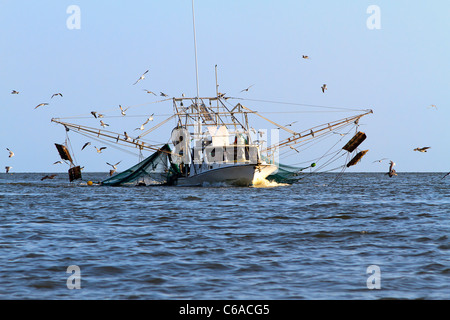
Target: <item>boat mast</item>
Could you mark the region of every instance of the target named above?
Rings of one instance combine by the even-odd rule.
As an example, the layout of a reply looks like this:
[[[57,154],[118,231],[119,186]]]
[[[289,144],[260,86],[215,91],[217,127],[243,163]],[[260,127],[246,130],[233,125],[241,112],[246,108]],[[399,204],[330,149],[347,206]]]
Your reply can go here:
[[[195,0],[192,0],[192,5],[193,23],[193,28],[194,42],[195,58],[196,76],[196,85],[197,91],[196,100],[196,104],[199,97],[199,88],[198,71],[197,52],[196,36],[195,23],[194,1]]]
[[[195,57],[196,77],[196,86],[197,92],[195,100],[195,108],[197,109],[198,115],[197,122],[198,120],[198,134],[201,134],[202,130],[201,125],[201,117],[200,113],[198,100],[199,98],[199,87],[198,70],[197,51],[196,36],[195,21],[194,0],[192,0],[192,5],[193,25],[193,31],[194,43]]]

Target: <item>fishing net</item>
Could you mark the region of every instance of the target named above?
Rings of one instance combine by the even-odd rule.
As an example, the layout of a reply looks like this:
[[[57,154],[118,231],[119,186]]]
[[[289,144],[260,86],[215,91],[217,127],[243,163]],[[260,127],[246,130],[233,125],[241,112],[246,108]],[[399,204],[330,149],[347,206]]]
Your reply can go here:
[[[170,148],[167,144],[144,160],[132,167],[122,172],[103,181],[102,184],[108,186],[137,185],[162,185],[171,183],[174,176],[176,176],[179,172],[177,165],[171,165],[170,152]]]
[[[299,180],[303,170],[307,169],[308,168],[303,168],[297,167],[281,164],[277,164],[278,168],[278,169],[275,174],[270,175],[266,178],[267,180],[272,181],[279,183],[293,184]]]

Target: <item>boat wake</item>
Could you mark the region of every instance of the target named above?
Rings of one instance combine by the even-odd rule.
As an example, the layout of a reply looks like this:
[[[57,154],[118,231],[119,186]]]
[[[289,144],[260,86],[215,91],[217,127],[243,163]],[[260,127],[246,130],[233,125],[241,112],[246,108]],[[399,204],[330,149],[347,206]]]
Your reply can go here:
[[[275,181],[271,181],[266,179],[267,178],[258,178],[254,180],[253,179],[253,183],[252,187],[257,188],[268,188],[284,186],[289,186],[289,184],[283,183],[279,183]]]

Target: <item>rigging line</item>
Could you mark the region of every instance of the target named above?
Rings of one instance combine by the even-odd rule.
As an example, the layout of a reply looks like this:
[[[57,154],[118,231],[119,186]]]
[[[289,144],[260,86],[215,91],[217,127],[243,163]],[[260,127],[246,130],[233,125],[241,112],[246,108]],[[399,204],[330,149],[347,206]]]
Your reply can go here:
[[[75,161],[73,162],[76,162],[71,164],[76,165],[77,161],[73,149],[70,138],[68,134],[68,132],[65,127],[66,139],[66,143],[71,151],[72,154]]]
[[[144,106],[157,103],[168,101],[173,99],[171,98],[167,98],[169,99],[157,100],[159,101],[150,102],[142,104],[127,106],[124,107],[131,108],[132,108]],[[63,119],[80,118],[84,117],[85,118],[92,118],[92,115],[88,116],[86,113],[82,114],[75,115],[71,117],[66,117],[54,118],[57,119]],[[117,107],[113,109],[112,108],[107,110],[101,110],[96,113],[101,113],[105,112],[114,111],[118,108]],[[107,116],[110,117],[114,117],[112,116]],[[117,117],[122,117],[120,116],[119,116]]]
[[[73,131],[76,133],[86,137],[97,141],[107,145],[118,150],[125,152],[134,156],[139,155],[135,153],[129,150],[119,147],[116,146],[118,145],[111,142],[105,141],[103,140],[80,131]],[[128,147],[127,145],[126,147]]]
[[[229,99],[234,99],[239,100],[250,101],[268,103],[272,103],[289,105],[304,106],[318,108],[322,108],[339,110],[358,111],[365,111],[370,109],[360,109],[341,107],[336,107],[324,106],[316,105],[304,104],[288,102],[284,102],[268,100],[252,99],[245,98],[231,97],[226,97]]]

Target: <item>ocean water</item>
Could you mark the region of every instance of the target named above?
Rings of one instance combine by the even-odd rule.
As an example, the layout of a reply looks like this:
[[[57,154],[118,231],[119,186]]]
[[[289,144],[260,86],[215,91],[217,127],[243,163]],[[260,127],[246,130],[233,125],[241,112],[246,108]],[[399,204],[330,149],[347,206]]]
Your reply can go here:
[[[0,299],[77,299],[214,300],[259,299],[263,300],[412,299],[442,300],[450,298],[450,176],[442,180],[443,173],[401,173],[392,179],[381,173],[346,173],[338,181],[333,174],[311,175],[294,185],[281,185],[255,188],[221,187],[186,188],[180,187],[109,187],[68,182],[67,173],[59,174],[52,180],[39,180],[44,174],[30,173],[1,173],[0,181]],[[84,180],[100,181],[107,176],[103,173],[83,173]],[[79,268],[73,272],[68,266]]]

